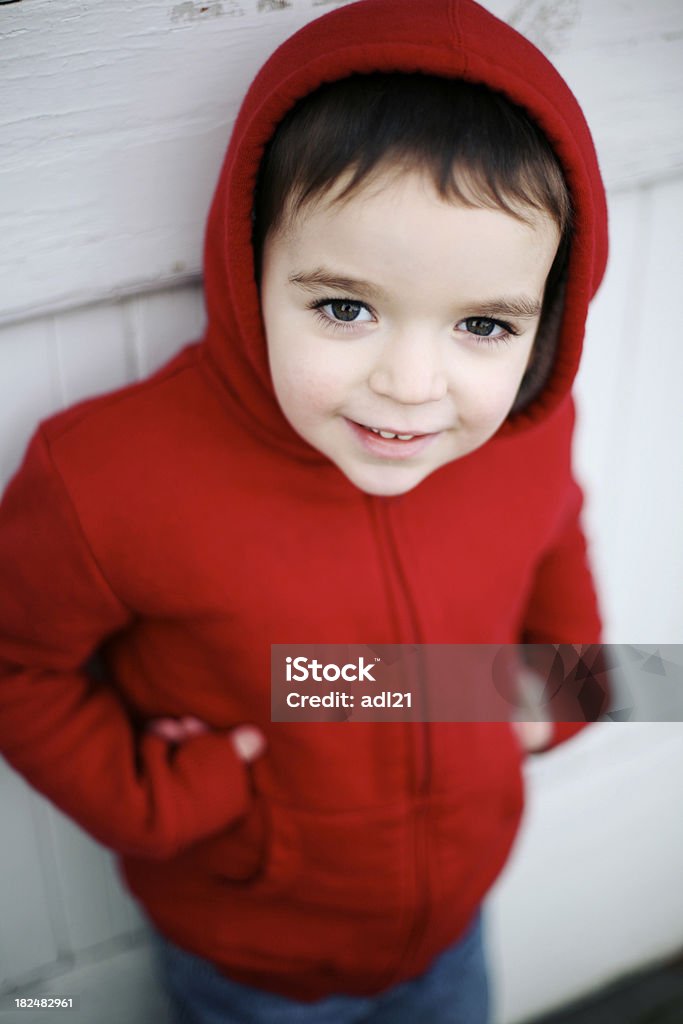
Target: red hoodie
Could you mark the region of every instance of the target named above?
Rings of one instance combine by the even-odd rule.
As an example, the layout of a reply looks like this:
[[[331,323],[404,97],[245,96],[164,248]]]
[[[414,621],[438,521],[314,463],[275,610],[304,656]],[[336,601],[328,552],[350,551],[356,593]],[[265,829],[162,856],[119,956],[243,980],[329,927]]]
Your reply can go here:
[[[532,45],[470,0],[366,0],[334,10],[303,28],[272,56],[254,81],[241,108],[211,208],[205,248],[207,332],[148,380],[78,404],[40,424],[0,509],[0,750],[25,778],[97,839],[117,852],[125,882],[151,919],[176,943],[214,962],[235,980],[307,1001],[335,992],[370,994],[416,974],[460,934],[506,862],[523,811],[522,752],[508,723],[270,723],[270,643],[599,643],[600,623],[580,521],[582,494],[571,473],[572,384],[578,365],[588,304],[601,279],[606,259],[606,204],[590,134],[576,102],[554,69]],[[252,188],[263,146],[288,107],[322,81],[373,70],[438,73],[490,83],[530,110],[555,145],[572,191],[576,221],[558,355],[545,391],[478,450],[441,468],[408,493],[393,498],[366,495],[294,432],[280,411],[270,383],[250,245]],[[216,730],[175,748],[143,730],[151,717],[197,715]],[[241,723],[257,723],[267,735],[267,753],[248,766],[236,757],[226,731]],[[106,680],[83,667],[98,648],[108,669]],[[582,726],[559,724],[555,744]]]

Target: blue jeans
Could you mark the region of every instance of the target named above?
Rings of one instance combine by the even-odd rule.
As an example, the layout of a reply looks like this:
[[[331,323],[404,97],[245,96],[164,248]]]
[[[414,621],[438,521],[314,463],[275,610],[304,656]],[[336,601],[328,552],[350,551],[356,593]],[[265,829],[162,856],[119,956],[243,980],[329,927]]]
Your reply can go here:
[[[419,1024],[489,1024],[489,989],[483,938],[482,913],[480,908],[462,938],[438,956],[424,974],[395,986],[374,997],[332,995],[312,1003],[304,1003],[234,982],[223,975],[207,960],[184,951],[153,930],[152,937],[162,981],[173,1007],[177,1024]]]

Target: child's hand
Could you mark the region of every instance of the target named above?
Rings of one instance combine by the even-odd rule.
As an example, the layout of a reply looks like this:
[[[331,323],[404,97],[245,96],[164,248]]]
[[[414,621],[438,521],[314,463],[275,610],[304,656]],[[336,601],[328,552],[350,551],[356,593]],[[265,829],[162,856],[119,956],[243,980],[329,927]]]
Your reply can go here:
[[[523,749],[529,752],[532,752],[546,746],[551,740],[553,733],[553,723],[548,721],[512,721],[511,724]]]
[[[146,731],[161,737],[169,742],[178,744],[193,737],[211,731],[207,724],[192,716],[186,716],[179,719],[169,718],[161,718],[153,719],[147,724]],[[266,743],[264,735],[257,727],[249,725],[241,725],[230,731],[230,738],[235,751],[240,759],[247,762],[251,762],[263,753]]]
[[[515,710],[515,715],[527,719],[521,721],[514,718],[510,723],[524,751],[533,752],[546,746],[550,741],[554,732],[554,723],[540,719],[541,700],[544,684],[543,678],[531,665],[519,664],[517,672],[517,684],[521,701]]]

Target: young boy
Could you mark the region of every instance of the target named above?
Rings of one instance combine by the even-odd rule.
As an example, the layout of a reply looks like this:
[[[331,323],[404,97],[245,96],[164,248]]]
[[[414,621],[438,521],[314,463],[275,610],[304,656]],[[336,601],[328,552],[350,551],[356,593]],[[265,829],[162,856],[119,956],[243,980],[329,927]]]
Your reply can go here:
[[[582,494],[571,472],[572,398],[588,303],[602,278],[606,256],[606,204],[590,135],[570,90],[533,46],[470,0],[360,0],[308,24],[273,55],[254,81],[240,111],[210,213],[205,254],[207,332],[148,380],[78,404],[40,424],[0,509],[0,750],[32,784],[118,855],[124,881],[154,926],[167,982],[182,1021],[485,1022],[489,1015],[480,907],[514,843],[523,808],[522,747],[545,749],[569,738],[582,725],[556,722],[542,738],[507,723],[270,723],[271,643],[596,643],[600,622],[580,522]],[[104,679],[86,663],[96,651],[107,669]]]

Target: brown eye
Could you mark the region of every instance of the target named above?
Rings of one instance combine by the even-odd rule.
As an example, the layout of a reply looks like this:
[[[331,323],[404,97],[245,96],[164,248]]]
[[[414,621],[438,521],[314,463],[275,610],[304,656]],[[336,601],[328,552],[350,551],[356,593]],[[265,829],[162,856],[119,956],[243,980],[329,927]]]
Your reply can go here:
[[[470,317],[464,321],[469,331],[480,336],[489,336],[498,325],[492,319],[480,317]]]
[[[361,303],[348,300],[337,300],[329,302],[329,306],[332,311],[333,317],[338,320],[347,322],[356,320],[360,312],[364,308]]]
[[[312,303],[307,307],[313,310],[318,321],[327,329],[341,331],[355,329],[356,324],[362,325],[374,322],[375,317],[365,302],[348,298],[325,298]]]
[[[457,330],[466,332],[471,337],[481,340],[481,344],[493,346],[499,343],[509,344],[512,337],[518,335],[519,331],[508,324],[490,317],[472,316],[459,321],[455,326]]]

